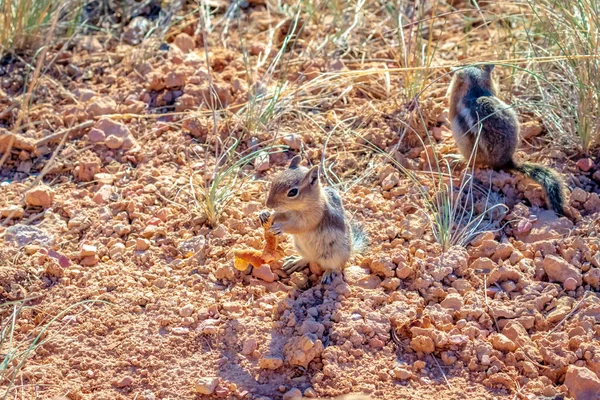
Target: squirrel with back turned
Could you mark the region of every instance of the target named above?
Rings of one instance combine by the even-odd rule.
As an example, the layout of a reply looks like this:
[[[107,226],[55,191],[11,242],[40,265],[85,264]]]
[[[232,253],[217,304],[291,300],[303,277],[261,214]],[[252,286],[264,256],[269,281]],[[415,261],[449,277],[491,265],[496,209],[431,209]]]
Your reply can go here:
[[[274,177],[266,201],[266,206],[274,210],[271,231],[278,235],[284,233],[293,235],[295,248],[300,257],[288,257],[284,262],[282,269],[289,274],[302,269],[311,262],[316,263],[325,271],[322,278],[322,283],[330,283],[336,274],[343,270],[352,253],[363,251],[367,245],[366,235],[360,226],[349,221],[343,206],[339,193],[333,187],[324,187],[320,181],[319,165],[308,168],[300,165],[301,157],[296,155],[291,161],[287,169]],[[262,224],[272,216],[268,210],[259,215]]]
[[[453,135],[460,153],[467,161],[473,156],[475,165],[488,166],[497,169],[512,170],[522,173],[542,186],[545,191],[548,204],[560,217],[568,212],[565,207],[566,189],[564,182],[557,172],[543,165],[525,162],[519,164],[513,159],[519,140],[519,124],[517,115],[513,108],[497,97],[498,87],[492,76],[494,65],[486,65],[481,68],[477,67],[468,67],[455,71],[449,89],[449,115],[451,122]]]

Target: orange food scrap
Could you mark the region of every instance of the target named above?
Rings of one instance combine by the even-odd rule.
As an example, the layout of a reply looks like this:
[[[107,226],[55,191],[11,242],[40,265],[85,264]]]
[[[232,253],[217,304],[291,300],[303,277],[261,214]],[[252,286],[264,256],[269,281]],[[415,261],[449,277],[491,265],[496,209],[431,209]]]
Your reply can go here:
[[[284,254],[282,250],[278,245],[278,239],[276,235],[270,231],[273,220],[273,216],[271,216],[263,226],[265,243],[264,247],[262,252],[254,249],[242,249],[234,251],[234,267],[242,272],[247,269],[249,265],[257,268],[264,264],[268,264],[283,258]]]
[[[234,250],[234,267],[239,270],[243,271],[247,269],[248,265],[251,265],[256,268],[260,267],[261,265],[266,263],[261,256],[261,252],[257,250],[253,249]]]
[[[264,235],[265,243],[262,254],[263,259],[267,263],[277,260],[278,256],[277,252],[278,240],[276,235],[270,231],[271,226],[273,221],[273,214],[263,226],[264,230]]]

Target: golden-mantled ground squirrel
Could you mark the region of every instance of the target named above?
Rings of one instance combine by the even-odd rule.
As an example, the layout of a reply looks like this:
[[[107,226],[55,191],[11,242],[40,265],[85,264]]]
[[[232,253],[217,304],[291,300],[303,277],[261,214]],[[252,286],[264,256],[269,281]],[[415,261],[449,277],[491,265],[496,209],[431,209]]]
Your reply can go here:
[[[496,97],[498,90],[497,86],[492,76],[493,65],[486,65],[481,68],[475,67],[466,67],[455,72],[448,91],[449,95],[449,116],[451,120],[453,134],[460,152],[465,159],[469,160],[472,156],[476,165],[483,165],[497,169],[514,170],[524,174],[538,183],[544,188],[549,206],[559,215],[565,215],[565,198],[566,188],[560,176],[553,170],[538,164],[528,163],[515,163],[514,156],[519,140],[519,124],[517,116],[513,108]]]
[[[291,161],[287,169],[274,177],[265,205],[275,211],[271,230],[278,235],[284,233],[293,235],[295,248],[301,257],[287,257],[282,269],[289,274],[305,267],[311,262],[319,264],[325,271],[322,279],[322,283],[330,283],[335,274],[342,271],[353,252],[360,252],[366,248],[367,240],[365,233],[359,226],[350,222],[347,217],[339,194],[333,187],[322,187],[319,177],[319,166],[314,166],[310,169],[300,165],[301,157],[296,155]],[[260,214],[261,223],[265,221],[271,216],[270,211],[265,211]]]

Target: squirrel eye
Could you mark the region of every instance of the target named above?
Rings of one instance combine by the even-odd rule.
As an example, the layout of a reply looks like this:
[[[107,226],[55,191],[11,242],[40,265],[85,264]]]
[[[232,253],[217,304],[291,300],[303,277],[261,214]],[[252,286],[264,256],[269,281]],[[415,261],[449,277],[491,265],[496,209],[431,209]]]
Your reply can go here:
[[[298,194],[298,190],[297,188],[294,188],[290,189],[287,195],[289,197],[296,197]]]

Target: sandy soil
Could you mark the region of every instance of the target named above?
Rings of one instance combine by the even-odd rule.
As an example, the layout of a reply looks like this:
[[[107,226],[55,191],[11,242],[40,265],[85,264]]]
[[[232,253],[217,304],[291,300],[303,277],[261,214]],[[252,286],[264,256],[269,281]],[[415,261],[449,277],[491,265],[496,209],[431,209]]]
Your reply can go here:
[[[226,45],[220,39],[224,26],[209,35],[207,46],[193,24],[169,33],[168,46],[131,45],[89,36],[50,51],[46,57],[54,60],[37,90],[26,121],[36,121],[10,144],[11,136],[0,137],[0,153],[12,149],[0,172],[1,236],[0,301],[30,299],[16,322],[15,339],[27,344],[53,316],[59,316],[18,375],[10,399],[174,399],[209,398],[282,399],[364,393],[378,399],[523,399],[556,398],[593,399],[600,386],[600,302],[595,292],[600,288],[598,224],[600,174],[594,161],[548,145],[540,122],[522,115],[528,137],[519,156],[534,161],[543,161],[563,173],[571,189],[570,204],[582,216],[575,222],[547,210],[540,187],[516,174],[476,170],[478,184],[508,205],[509,212],[465,246],[454,246],[445,251],[436,243],[423,200],[413,182],[365,146],[368,141],[387,151],[395,147],[398,161],[415,172],[431,170],[426,154],[456,152],[446,119],[446,76],[431,86],[419,106],[423,120],[415,118],[409,103],[386,93],[385,74],[343,76],[342,72],[396,67],[385,53],[361,63],[345,58],[310,58],[305,51],[310,38],[319,37],[315,22],[308,21],[293,50],[282,53],[293,61],[266,82],[249,84],[239,37],[243,37],[255,78],[264,76],[291,26],[279,15],[267,13],[261,3],[252,1],[239,20],[231,20]],[[282,169],[295,153],[317,164],[324,155],[342,182],[345,207],[369,233],[371,244],[331,285],[321,285],[318,265],[289,277],[275,263],[272,276],[233,268],[233,249],[263,246],[259,219],[270,177]],[[275,144],[290,147],[243,167],[243,180],[216,226],[211,228],[190,187],[190,178],[208,176],[215,166],[214,149],[243,134],[239,152]],[[276,121],[254,124],[239,113],[257,91],[275,88],[282,81],[286,86]],[[22,89],[23,63],[14,59],[3,66],[2,108],[7,109]],[[18,119],[17,107],[1,115],[6,134]],[[275,38],[267,63],[257,67],[270,38]],[[416,128],[400,138],[399,129],[407,124]],[[290,238],[283,238],[285,253],[293,254]],[[428,146],[419,145],[419,135],[434,138]],[[440,52],[440,64],[455,53]],[[36,178],[43,171],[42,183],[30,189]],[[1,322],[6,323],[9,309],[4,307]],[[341,120],[348,131],[335,130]],[[424,186],[432,182],[422,173]]]

